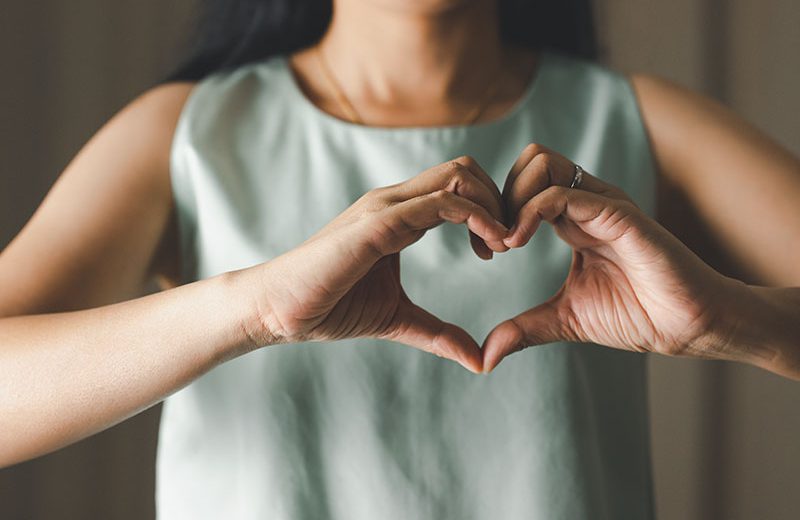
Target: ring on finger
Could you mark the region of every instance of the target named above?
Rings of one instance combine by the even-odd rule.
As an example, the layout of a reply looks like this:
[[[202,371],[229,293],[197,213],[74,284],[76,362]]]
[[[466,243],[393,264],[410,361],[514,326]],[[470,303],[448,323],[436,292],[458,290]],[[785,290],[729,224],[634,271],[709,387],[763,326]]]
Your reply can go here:
[[[580,165],[574,163],[574,173],[573,178],[569,187],[570,188],[578,189],[582,182],[585,171]]]

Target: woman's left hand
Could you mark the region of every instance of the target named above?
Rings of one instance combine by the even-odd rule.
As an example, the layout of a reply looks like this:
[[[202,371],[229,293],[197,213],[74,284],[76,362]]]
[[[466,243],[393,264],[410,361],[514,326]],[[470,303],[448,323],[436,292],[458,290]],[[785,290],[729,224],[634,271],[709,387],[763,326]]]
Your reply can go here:
[[[523,152],[507,178],[503,191],[509,223],[516,222],[503,242],[511,248],[522,247],[530,240],[543,219],[553,225],[558,235],[574,249],[570,273],[561,289],[549,300],[497,325],[483,343],[483,370],[488,373],[506,356],[529,346],[558,341],[589,342],[631,351],[743,360],[743,353],[735,352],[720,332],[725,330],[722,305],[744,285],[721,275],[706,264],[671,234],[639,209],[624,192],[585,172],[578,188],[568,188],[574,177],[574,164],[563,156],[537,145],[531,145]]]

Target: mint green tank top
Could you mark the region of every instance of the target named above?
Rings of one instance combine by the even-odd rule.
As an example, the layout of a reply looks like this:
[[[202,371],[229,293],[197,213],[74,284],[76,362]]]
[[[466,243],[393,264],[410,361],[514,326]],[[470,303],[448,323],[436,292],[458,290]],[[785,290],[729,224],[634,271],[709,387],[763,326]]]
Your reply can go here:
[[[653,517],[644,356],[589,344],[559,343],[525,349],[505,359],[490,375],[475,375],[453,362],[395,342],[362,338],[351,340],[269,346],[222,364],[164,401],[157,455],[157,511],[159,519],[398,520],[646,519]],[[582,165],[587,171],[623,188],[650,215],[654,204],[654,164],[636,101],[626,77],[604,66],[545,51],[536,74],[520,100],[499,120],[464,126],[416,127],[372,127],[353,124],[324,113],[303,95],[284,55],[209,76],[196,85],[180,116],[172,148],[171,177],[180,230],[183,278],[187,282],[265,262],[295,247],[371,189],[407,180],[429,167],[464,154],[473,156],[501,188],[513,162],[528,142],[544,144]],[[480,343],[495,324],[545,300],[560,288],[570,265],[571,251],[546,224],[526,247],[482,261],[471,251],[465,227],[443,223],[400,254],[402,283],[411,299],[443,319],[460,325]]]

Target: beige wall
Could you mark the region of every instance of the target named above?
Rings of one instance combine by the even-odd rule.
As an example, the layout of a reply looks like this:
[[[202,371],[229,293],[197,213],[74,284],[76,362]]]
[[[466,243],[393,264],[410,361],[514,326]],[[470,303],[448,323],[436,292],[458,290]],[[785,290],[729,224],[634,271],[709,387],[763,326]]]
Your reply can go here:
[[[0,61],[3,65],[0,92],[0,247],[19,231],[62,168],[94,131],[127,101],[165,73],[185,27],[191,1],[138,0],[51,2],[7,2],[0,16]],[[651,404],[658,511],[662,519],[796,519],[800,510],[800,385],[745,366],[661,358],[652,360]],[[599,25],[609,61],[620,69],[655,72],[711,94],[727,102],[800,155],[800,71],[794,49],[800,49],[800,4],[793,0],[736,1],[705,0],[608,0],[598,3]],[[106,432],[58,452],[0,472],[0,518],[147,518],[153,515],[153,465],[158,408],[154,408]],[[704,244],[701,237],[687,237],[701,251]]]

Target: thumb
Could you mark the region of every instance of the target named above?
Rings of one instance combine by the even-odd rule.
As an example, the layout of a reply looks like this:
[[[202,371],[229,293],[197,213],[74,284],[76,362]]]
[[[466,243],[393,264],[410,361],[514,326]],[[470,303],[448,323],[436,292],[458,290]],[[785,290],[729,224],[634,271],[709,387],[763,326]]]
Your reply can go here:
[[[476,341],[463,329],[451,323],[445,322],[412,302],[405,300],[398,311],[398,318],[396,330],[389,339],[394,340],[430,353],[456,361],[465,368],[475,373],[481,373],[482,367],[482,358],[480,349]]]
[[[572,335],[568,333],[568,324],[564,323],[560,314],[557,301],[552,300],[524,312],[495,326],[485,339],[482,348],[483,369],[484,373],[488,373],[496,367],[504,357],[528,347],[568,339]]]

